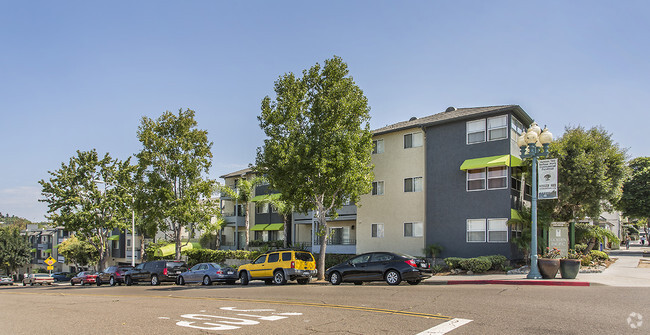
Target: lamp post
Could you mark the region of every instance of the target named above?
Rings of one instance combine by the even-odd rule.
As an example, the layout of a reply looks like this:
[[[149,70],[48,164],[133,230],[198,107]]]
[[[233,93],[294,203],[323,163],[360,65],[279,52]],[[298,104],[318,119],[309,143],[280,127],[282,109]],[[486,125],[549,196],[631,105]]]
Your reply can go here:
[[[135,214],[134,210],[135,200],[133,196],[132,197],[132,227],[131,248],[132,253],[131,258],[131,264],[134,268],[135,266]],[[110,185],[115,187],[119,187],[127,191],[130,191],[124,187],[120,185],[117,185],[111,184],[101,180],[94,180],[95,183],[101,183],[106,185]]]
[[[532,195],[531,208],[532,212],[531,225],[531,247],[530,254],[531,262],[530,271],[526,278],[530,279],[541,279],[542,277],[538,268],[537,243],[537,157],[545,157],[548,153],[548,148],[553,139],[550,131],[545,127],[543,132],[536,123],[532,123],[526,133],[519,136],[517,143],[520,148],[522,158],[532,158]]]

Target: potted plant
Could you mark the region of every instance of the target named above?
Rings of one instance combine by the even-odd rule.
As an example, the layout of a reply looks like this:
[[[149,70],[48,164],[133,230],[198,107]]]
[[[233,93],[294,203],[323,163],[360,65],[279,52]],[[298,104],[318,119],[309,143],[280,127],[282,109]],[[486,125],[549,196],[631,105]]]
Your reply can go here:
[[[579,254],[573,249],[569,249],[568,253],[566,257],[560,260],[560,271],[562,279],[575,279],[579,271],[581,263],[581,258]]]
[[[547,247],[545,252],[538,260],[538,267],[541,274],[544,279],[551,279],[555,278],[560,267],[560,250],[556,248],[551,249]]]

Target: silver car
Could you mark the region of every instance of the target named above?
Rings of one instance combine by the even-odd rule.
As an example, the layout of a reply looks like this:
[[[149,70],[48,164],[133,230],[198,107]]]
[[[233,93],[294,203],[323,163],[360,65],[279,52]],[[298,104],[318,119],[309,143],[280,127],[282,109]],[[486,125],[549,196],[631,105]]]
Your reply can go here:
[[[13,285],[14,281],[12,277],[5,276],[1,276],[0,279],[0,285]]]
[[[215,263],[198,263],[189,270],[180,274],[177,279],[176,284],[183,285],[186,283],[200,283],[203,285],[210,285],[214,282],[224,282],[233,285],[238,278],[236,269],[229,266]]]

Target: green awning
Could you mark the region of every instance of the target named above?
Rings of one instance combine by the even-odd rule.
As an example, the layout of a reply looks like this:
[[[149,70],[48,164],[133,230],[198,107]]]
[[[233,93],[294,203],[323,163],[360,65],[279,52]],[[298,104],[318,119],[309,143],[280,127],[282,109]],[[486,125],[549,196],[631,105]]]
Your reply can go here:
[[[175,253],[175,244],[173,243],[162,247],[156,250],[154,254],[157,257],[164,257],[172,255],[176,254]],[[185,246],[185,242],[181,242],[181,251],[183,251],[193,249],[201,249],[201,247],[199,243],[193,242],[190,243],[186,245]]]
[[[35,252],[38,250],[36,248],[32,248],[31,250],[30,248],[30,252]]]
[[[277,200],[281,197],[281,194],[279,193],[275,193],[273,194],[268,194],[260,195],[256,196],[249,201],[253,202],[261,202]]]
[[[52,249],[48,249],[46,250],[42,251],[45,253],[52,253]]]
[[[519,158],[512,155],[502,155],[498,156],[494,156],[479,158],[465,160],[459,169],[465,171],[465,170],[482,168],[489,167],[504,166],[508,166],[512,167],[521,166],[522,160]]]
[[[272,231],[283,230],[284,228],[284,224],[282,223],[277,223],[273,224],[257,224],[253,226],[250,230],[253,231]]]
[[[514,209],[511,209],[511,218],[512,220],[516,220],[523,221],[523,219],[519,211]]]
[[[120,235],[113,235],[109,237],[108,240],[112,241],[116,241],[120,239]]]

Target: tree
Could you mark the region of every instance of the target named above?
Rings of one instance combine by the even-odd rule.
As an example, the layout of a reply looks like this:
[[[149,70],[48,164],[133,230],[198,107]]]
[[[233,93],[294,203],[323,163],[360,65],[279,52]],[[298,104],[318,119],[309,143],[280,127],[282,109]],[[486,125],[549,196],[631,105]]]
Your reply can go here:
[[[297,210],[305,213],[313,209],[319,223],[317,230],[321,248],[318,263],[318,279],[324,279],[326,245],[328,232],[326,216],[336,216],[335,210],[342,207],[347,200],[358,201],[360,195],[370,192],[373,177],[371,161],[372,137],[368,122],[370,118],[366,97],[350,76],[347,65],[337,56],[325,61],[323,67],[318,63],[308,70],[304,70],[301,79],[292,73],[284,74],[273,84],[276,95],[274,100],[267,96],[262,101],[261,108],[262,112],[258,119],[267,137],[262,148],[258,148],[256,163],[258,169],[266,174],[272,188],[282,193],[282,197]]]
[[[650,157],[639,157],[630,161],[628,165],[632,176],[623,184],[623,191],[622,196],[617,206],[626,216],[641,219],[650,217]]]
[[[99,254],[96,248],[90,243],[86,241],[78,239],[75,235],[61,242],[58,247],[58,253],[64,257],[67,264],[73,263],[77,268],[95,264],[97,264],[99,260]]]
[[[284,236],[283,247],[288,249],[288,231],[289,227],[288,222],[294,210],[293,206],[288,202],[283,200],[281,194],[277,193],[269,194],[263,197],[257,202],[262,203],[267,203],[272,206],[276,209],[278,214],[282,216],[283,220],[283,232]]]
[[[250,179],[241,178],[238,183],[235,189],[225,186],[220,189],[225,192],[225,193],[243,207],[245,212],[245,248],[247,251],[250,240],[250,213],[249,204],[254,196],[256,187],[264,181],[264,177],[255,177]]]
[[[68,165],[62,163],[58,170],[49,173],[52,177],[49,181],[43,180],[39,181],[42,187],[42,194],[45,198],[38,201],[48,202],[48,218],[68,231],[75,233],[93,246],[97,251],[99,255],[98,263],[100,272],[104,268],[105,262],[108,257],[108,239],[116,228],[122,230],[130,226],[132,197],[128,192],[133,183],[135,167],[130,164],[130,158],[125,161],[111,158],[107,152],[101,160],[94,149],[86,152],[77,151],[77,156],[70,158]]]
[[[30,246],[25,237],[20,235],[20,228],[13,226],[6,226],[4,227],[0,227],[0,267],[4,268],[7,274],[24,265],[28,264],[31,260]]]
[[[143,147],[137,156],[143,180],[140,195],[140,206],[150,209],[144,219],[148,222],[155,222],[160,230],[171,233],[170,239],[175,242],[175,259],[181,259],[181,234],[183,229],[192,230],[195,225],[209,220],[216,211],[212,200],[210,199],[215,182],[206,177],[212,164],[211,148],[213,143],[208,141],[207,131],[196,129],[195,112],[189,109],[184,111],[180,109],[177,115],[168,111],[155,120],[143,116],[137,135]]]

